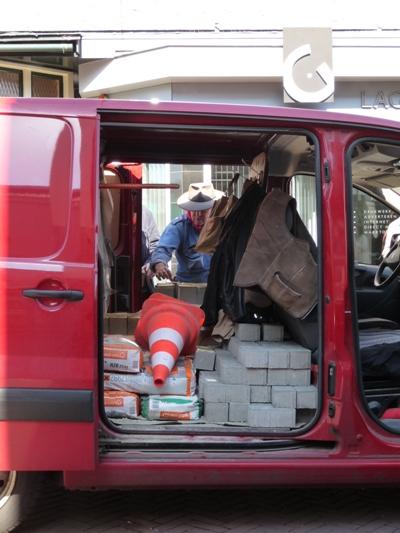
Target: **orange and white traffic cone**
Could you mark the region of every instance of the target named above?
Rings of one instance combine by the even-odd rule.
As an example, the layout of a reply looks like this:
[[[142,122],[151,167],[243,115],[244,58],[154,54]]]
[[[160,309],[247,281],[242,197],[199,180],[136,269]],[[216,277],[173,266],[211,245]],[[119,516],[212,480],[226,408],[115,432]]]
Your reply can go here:
[[[184,302],[160,293],[153,293],[145,302],[142,309],[141,317],[138,322],[135,334],[136,341],[142,348],[150,350],[154,384],[159,387],[163,385],[175,364],[180,354],[187,355],[194,353],[199,333],[205,317],[204,313],[198,306]]]

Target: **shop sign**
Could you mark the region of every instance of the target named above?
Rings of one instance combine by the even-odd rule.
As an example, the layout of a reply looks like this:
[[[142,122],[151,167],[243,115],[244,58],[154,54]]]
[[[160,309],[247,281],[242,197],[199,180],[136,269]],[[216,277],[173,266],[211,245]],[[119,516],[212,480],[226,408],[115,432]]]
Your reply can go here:
[[[334,101],[334,77],[332,65],[332,34],[330,28],[284,28],[283,33],[283,48],[284,58],[283,79],[284,103],[317,103]]]
[[[400,109],[400,90],[389,91],[379,90],[372,94],[367,94],[367,91],[363,90],[361,93],[361,109]]]

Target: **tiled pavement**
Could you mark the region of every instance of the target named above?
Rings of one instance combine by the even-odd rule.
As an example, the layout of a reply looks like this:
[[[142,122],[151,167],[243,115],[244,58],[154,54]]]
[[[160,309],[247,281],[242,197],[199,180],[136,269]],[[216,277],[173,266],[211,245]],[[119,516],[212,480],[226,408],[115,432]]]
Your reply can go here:
[[[94,493],[86,492],[66,492],[60,489],[52,491],[41,499],[34,515],[24,525],[17,529],[17,533],[77,533],[81,532],[98,533],[127,533],[131,532],[176,533],[272,532],[308,532],[319,533],[342,532],[385,533],[400,532],[400,494],[398,489],[378,489],[285,489],[222,491],[187,491],[165,492],[156,491],[140,492],[135,491],[125,492],[111,491]]]

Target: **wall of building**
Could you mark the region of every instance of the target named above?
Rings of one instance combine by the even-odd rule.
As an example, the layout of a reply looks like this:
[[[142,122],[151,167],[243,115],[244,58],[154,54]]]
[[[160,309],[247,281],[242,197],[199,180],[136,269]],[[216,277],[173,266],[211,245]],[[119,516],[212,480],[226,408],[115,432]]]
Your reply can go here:
[[[249,82],[219,83],[207,82],[187,83],[181,82],[148,87],[136,90],[112,93],[113,98],[118,98],[145,100],[154,98],[162,100],[246,104],[268,106],[283,106],[282,83],[274,82]],[[355,81],[353,82],[337,82],[335,86],[335,95],[334,102],[314,104],[301,104],[301,107],[307,107],[332,111],[377,116],[394,120],[400,120],[400,82],[374,81]],[[298,108],[300,104],[293,105]]]
[[[386,0],[380,4],[369,0],[361,2],[350,2],[346,0],[308,0],[301,2],[267,2],[263,0],[248,0],[242,3],[229,0],[204,0],[196,3],[185,0],[99,0],[71,0],[60,10],[60,5],[52,0],[38,0],[31,2],[24,0],[14,0],[2,12],[0,23],[0,32],[21,31],[41,32],[46,31],[118,32],[135,31],[205,31],[254,30],[277,29],[290,26],[301,27],[325,26],[335,29],[391,29],[394,25],[394,18],[398,11],[398,0]],[[110,39],[122,37],[117,35],[109,35]]]

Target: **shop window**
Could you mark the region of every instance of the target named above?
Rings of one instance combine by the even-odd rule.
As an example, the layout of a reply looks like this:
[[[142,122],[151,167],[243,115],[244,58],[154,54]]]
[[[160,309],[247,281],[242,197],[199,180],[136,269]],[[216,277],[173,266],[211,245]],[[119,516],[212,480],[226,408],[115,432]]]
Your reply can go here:
[[[249,169],[247,166],[237,165],[213,165],[212,170],[212,183],[215,189],[227,192],[229,184],[236,173],[240,173],[240,178],[236,184],[234,189],[234,193],[238,196],[240,196],[243,186],[243,182],[247,177],[249,173]]]
[[[148,207],[155,217],[157,225],[160,229],[164,228],[171,218],[170,213],[170,191],[167,189],[143,189],[142,194],[143,204]],[[143,183],[171,183],[171,172],[169,164],[155,163],[151,164],[143,164],[142,168],[143,178]]]
[[[63,80],[61,76],[52,75],[32,72],[31,79],[31,85],[32,97],[63,97]]]
[[[23,90],[22,71],[0,67],[0,96],[5,97],[18,97],[23,96]]]
[[[298,174],[293,177],[290,182],[290,195],[296,199],[297,206],[297,210],[302,220],[315,242],[317,242],[317,222],[316,193],[315,176],[309,175],[302,175]]]

